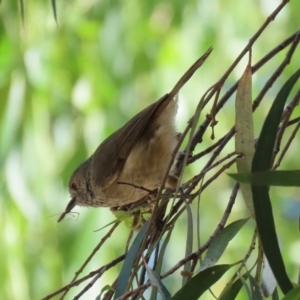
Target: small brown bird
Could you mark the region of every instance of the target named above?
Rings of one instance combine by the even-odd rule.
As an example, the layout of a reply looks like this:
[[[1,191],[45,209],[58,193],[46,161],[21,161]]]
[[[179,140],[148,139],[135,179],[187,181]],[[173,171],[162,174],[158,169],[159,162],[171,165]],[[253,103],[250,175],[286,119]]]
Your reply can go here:
[[[174,119],[177,109],[177,103],[174,98],[182,87],[203,63],[209,55],[213,48],[210,48],[202,57],[198,59],[182,77],[171,91],[154,103],[143,110],[129,121],[121,128],[111,135],[99,145],[94,154],[77,168],[72,175],[69,184],[69,190],[71,199],[65,210],[58,219],[58,223],[77,205],[84,206],[101,207],[110,207],[123,206],[137,201],[147,195],[147,190],[153,190],[159,187],[164,176],[176,144],[176,133],[174,123]],[[176,186],[176,180],[175,176],[169,175],[167,182],[167,187],[172,187]]]

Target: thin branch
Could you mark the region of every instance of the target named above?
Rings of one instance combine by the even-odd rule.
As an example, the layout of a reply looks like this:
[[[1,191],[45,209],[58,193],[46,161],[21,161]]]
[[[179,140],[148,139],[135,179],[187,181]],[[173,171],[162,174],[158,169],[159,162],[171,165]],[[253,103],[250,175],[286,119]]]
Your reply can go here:
[[[113,260],[109,263],[103,266],[96,270],[91,272],[87,275],[70,283],[62,288],[52,293],[41,299],[42,300],[48,300],[61,293],[75,286],[77,286],[86,280],[95,276],[96,275],[100,274],[101,277],[105,272],[125,259],[126,255],[127,254],[124,254],[120,256]]]
[[[118,222],[114,223],[110,230],[107,233],[100,241],[96,247],[94,249],[80,268],[75,274],[74,278],[72,279],[71,283],[75,281],[78,277],[80,274],[91,260],[93,257],[105,242],[112,234],[117,227],[120,223],[121,222]],[[70,289],[66,289],[64,293],[61,297],[60,299],[64,299],[69,290]]]

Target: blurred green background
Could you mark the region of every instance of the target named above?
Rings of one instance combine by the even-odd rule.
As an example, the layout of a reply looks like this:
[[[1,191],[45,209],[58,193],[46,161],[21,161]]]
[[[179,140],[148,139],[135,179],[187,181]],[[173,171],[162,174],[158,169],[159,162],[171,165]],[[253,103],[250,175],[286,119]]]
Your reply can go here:
[[[92,232],[115,219],[108,208],[92,209],[77,208],[79,216],[68,216],[62,223],[56,224],[58,216],[64,209],[68,201],[68,179],[74,169],[93,152],[100,142],[135,114],[170,90],[187,68],[212,45],[215,49],[208,60],[180,93],[180,104],[177,118],[178,130],[182,131],[204,91],[217,81],[280,1],[226,0],[121,1],[97,0],[57,1],[58,25],[54,19],[50,1],[24,1],[25,20],[23,26],[18,0],[2,0],[0,8],[0,225],[2,236],[0,247],[0,299],[39,299],[68,283],[106,231]],[[274,209],[284,255],[290,276],[296,281],[300,258],[300,247],[297,218],[299,214],[293,215],[299,205],[299,190],[282,188],[272,189]],[[253,49],[254,62],[299,28],[300,1],[291,1],[264,33]],[[202,243],[208,238],[219,221],[227,202],[233,182],[224,174],[202,197],[201,208]],[[122,225],[86,269],[91,271],[108,262],[124,251],[128,229]],[[249,247],[253,226],[251,222],[231,243],[221,262],[230,263],[241,259]],[[165,271],[184,256],[186,224],[183,215],[173,239],[166,262]],[[270,91],[263,104],[255,115],[256,137],[270,103],[282,83],[298,66],[292,63],[286,73]],[[229,102],[218,116],[217,140],[233,126],[234,111],[233,100]],[[286,54],[282,53],[254,76],[254,97]],[[113,282],[119,269],[115,268],[98,281],[82,299],[95,299],[102,287]],[[295,141],[285,160],[285,167],[297,166],[299,142]],[[230,218],[235,220],[246,216],[247,212],[240,195]],[[240,77],[245,67],[245,61],[236,68],[225,87],[224,91]],[[166,286],[173,294],[178,288],[182,279],[177,271],[174,281],[166,280]],[[217,284],[214,290],[218,295],[226,282],[226,278]],[[212,144],[208,133],[199,149]],[[197,164],[189,171],[197,175]],[[201,119],[211,110],[208,104]],[[74,289],[73,296],[80,291],[80,287]],[[203,299],[214,299],[208,293]],[[238,299],[246,299],[242,292]]]

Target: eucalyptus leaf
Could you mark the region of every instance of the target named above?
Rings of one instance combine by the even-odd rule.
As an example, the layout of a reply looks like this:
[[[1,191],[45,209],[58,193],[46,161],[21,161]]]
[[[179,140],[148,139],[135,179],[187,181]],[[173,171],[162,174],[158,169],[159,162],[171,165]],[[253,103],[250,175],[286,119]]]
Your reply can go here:
[[[283,293],[288,293],[293,287],[287,275],[279,247],[277,237],[273,215],[271,202],[269,196],[269,190],[267,186],[256,186],[252,185],[253,202],[254,204],[257,226],[264,252],[268,260],[275,277]],[[284,85],[275,99],[263,125],[258,141],[252,164],[252,168],[251,172],[268,171],[271,167],[274,145],[284,106],[287,98],[292,88],[300,76],[300,68]]]
[[[205,257],[201,264],[199,272],[217,263],[221,256],[225,250],[228,244],[233,238],[237,233],[249,219],[250,218],[245,218],[247,219],[242,219],[234,222],[225,227],[212,241],[208,249]]]
[[[166,249],[169,244],[170,238],[174,228],[172,225],[168,231],[167,235],[166,236],[163,241],[163,243],[161,239],[160,244],[161,242],[162,246],[158,245],[157,247],[159,247],[159,253],[157,262],[156,267],[155,269],[157,274],[160,274],[165,256]],[[156,300],[157,298],[157,289],[152,289],[151,293],[150,300]]]
[[[236,98],[235,103],[235,129],[236,133],[235,138],[235,151],[239,154],[243,154],[242,158],[237,158],[236,162],[238,173],[243,173],[251,171],[251,166],[254,153],[254,131],[253,127],[252,106],[252,76],[251,61],[249,61],[245,71],[242,76],[240,80],[238,85]],[[251,186],[248,184],[241,184],[240,187],[243,197],[245,203],[252,217],[254,217],[254,212]]]
[[[24,1],[23,0],[19,0],[20,8],[20,12],[22,20],[23,25],[24,27],[24,19],[25,21],[24,12]]]
[[[200,272],[190,279],[172,298],[172,300],[181,300],[185,299],[192,300],[196,300],[216,282],[234,265],[218,265],[210,268],[205,269],[204,271]]]
[[[282,300],[296,300],[300,299],[300,286],[297,286],[288,293],[286,295]]]
[[[287,187],[296,186],[300,187],[300,170],[279,170],[275,171],[271,170],[269,171],[265,171],[249,173],[229,174],[228,175],[237,181],[243,183],[249,183],[253,185],[266,186],[283,186]]]
[[[171,299],[171,295],[167,289],[164,285],[159,277],[156,273],[157,272],[153,271],[145,262],[144,266],[145,265],[148,276],[152,286],[157,287],[161,295],[163,300],[169,300]]]
[[[242,277],[240,278],[247,293],[248,297],[248,299],[249,299],[253,300],[251,298],[251,290],[249,286],[248,285],[247,281]]]
[[[251,288],[251,300],[263,300],[263,298],[261,294],[261,291],[255,279],[250,275],[249,276],[249,280]]]
[[[56,4],[56,0],[51,0],[51,2],[53,13],[54,18],[57,24],[57,13]]]
[[[146,233],[148,229],[150,222],[151,221],[147,221],[137,235],[132,244],[127,254],[120,273],[118,279],[115,292],[114,299],[116,299],[122,296],[125,292],[127,287],[131,272],[131,270],[137,254],[144,239]]]
[[[226,287],[219,298],[217,299],[220,300],[232,300],[236,299],[237,296],[241,289],[243,285],[243,282],[241,278],[237,278],[232,284],[226,286]],[[248,272],[242,276],[241,277],[245,280],[248,278],[249,274]]]
[[[193,246],[193,218],[191,208],[189,204],[187,203],[185,203],[186,210],[187,214],[187,232],[186,243],[185,256],[187,256],[192,252]],[[191,262],[189,261],[184,265],[183,270],[184,271],[188,271],[190,270]],[[186,276],[183,276],[182,281],[182,285],[186,284],[187,278]]]
[[[278,292],[276,287],[272,295],[272,300],[280,300],[279,297]]]

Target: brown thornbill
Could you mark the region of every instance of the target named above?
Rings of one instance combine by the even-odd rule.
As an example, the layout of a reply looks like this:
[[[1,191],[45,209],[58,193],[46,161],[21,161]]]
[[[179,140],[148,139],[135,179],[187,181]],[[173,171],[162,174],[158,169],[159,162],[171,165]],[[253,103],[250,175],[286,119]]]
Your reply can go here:
[[[176,132],[174,124],[174,119],[177,109],[177,103],[175,97],[181,88],[191,77],[194,73],[203,63],[212,51],[211,47],[206,53],[195,62],[181,78],[170,92],[143,110],[130,120],[121,128],[115,132],[102,142],[91,157],[89,158],[76,169],[72,175],[69,184],[69,190],[71,199],[66,208],[59,218],[58,222],[62,220],[76,205],[98,207],[114,207],[127,205],[135,202],[146,196],[149,190],[153,190],[159,187],[169,164],[174,149],[176,145]],[[174,188],[177,183],[176,177],[170,174],[167,179],[166,183],[166,187]]]

